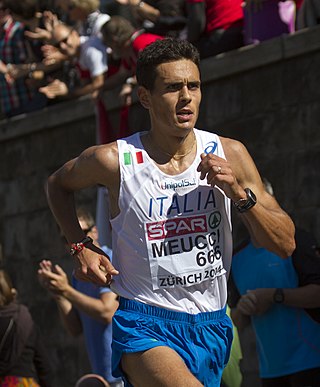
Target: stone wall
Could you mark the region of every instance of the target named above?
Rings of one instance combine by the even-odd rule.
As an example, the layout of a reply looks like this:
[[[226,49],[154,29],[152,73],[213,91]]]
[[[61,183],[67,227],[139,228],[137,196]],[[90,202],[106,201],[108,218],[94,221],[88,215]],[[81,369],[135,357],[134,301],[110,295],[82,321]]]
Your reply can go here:
[[[320,27],[285,36],[255,46],[251,46],[202,61],[203,100],[197,127],[235,138],[245,143],[262,174],[272,182],[280,204],[291,213],[297,224],[313,231],[320,241],[320,89]],[[70,338],[61,327],[55,303],[39,285],[36,276],[38,263],[41,259],[48,258],[59,264],[70,274],[72,269],[72,261],[66,254],[59,235],[59,231],[48,208],[43,187],[48,175],[88,146],[95,144],[95,126],[94,105],[90,99],[84,98],[79,100],[56,104],[41,111],[0,122],[0,240],[3,252],[2,262],[6,265],[18,289],[21,301],[28,305],[34,318],[41,327],[55,371],[58,387],[72,387],[77,377],[89,370],[82,341]],[[130,111],[130,127],[132,131],[148,129],[148,115],[136,102]],[[105,98],[114,127],[119,127],[119,107],[115,93],[109,93]],[[246,373],[246,387],[256,386],[256,366],[253,355],[249,361],[243,361]],[[85,204],[95,212],[96,189],[88,189],[76,196],[77,202]],[[250,356],[252,347],[249,339],[245,335],[246,347]],[[240,238],[236,219],[236,240]]]

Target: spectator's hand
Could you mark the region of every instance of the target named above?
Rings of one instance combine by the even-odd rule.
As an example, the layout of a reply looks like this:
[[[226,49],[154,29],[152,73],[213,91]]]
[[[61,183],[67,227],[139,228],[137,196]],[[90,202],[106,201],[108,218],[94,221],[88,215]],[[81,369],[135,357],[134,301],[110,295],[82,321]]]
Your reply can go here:
[[[249,290],[246,294],[242,295],[240,299],[237,304],[237,309],[243,314],[249,316],[256,314],[257,300],[256,296],[252,293]]]
[[[99,90],[95,90],[95,91],[91,93],[91,96],[93,100],[95,100],[99,98],[100,96],[100,92]]]
[[[25,31],[25,36],[31,39],[36,40],[42,40],[40,41],[50,40],[52,35],[51,32],[50,32],[45,29],[39,28],[35,28],[35,31]]]
[[[28,78],[36,80],[40,80],[44,78],[44,71],[40,70],[30,70],[32,69],[31,64],[21,64],[23,65],[8,64],[6,67],[7,71],[6,75],[11,81],[12,82],[20,78]]]
[[[42,260],[39,265],[38,274],[38,279],[41,286],[48,290],[50,290],[49,287],[50,280],[47,275],[48,272],[52,272],[52,262],[49,260]]]
[[[249,293],[250,294],[254,295],[256,300],[256,315],[261,315],[265,313],[273,304],[273,300],[274,288],[259,288],[254,290],[250,290]]]
[[[45,94],[47,98],[52,99],[57,98],[55,97],[63,96],[67,95],[69,91],[67,85],[63,82],[57,79],[56,78],[53,82],[46,86],[39,88],[39,91],[44,94]]]
[[[132,89],[133,91],[132,85],[128,84],[124,84],[122,87],[122,88],[119,95],[121,103],[124,106],[131,106],[132,102]]]
[[[20,65],[10,64],[8,64],[7,67],[7,73],[9,77],[13,80],[16,80],[23,77],[27,77],[30,71],[29,67],[25,65],[26,66],[21,67]]]
[[[85,248],[75,256],[76,260],[74,274],[76,278],[83,281],[92,282],[98,285],[103,286],[109,285],[111,283],[113,275],[118,275],[119,273],[113,266],[108,258],[104,252],[99,248],[93,245],[90,245]]]
[[[54,265],[54,267],[50,261],[43,260],[40,264],[40,268],[38,271],[38,275],[40,283],[55,296],[63,296],[68,290],[70,286],[66,273],[63,270],[59,265]]]
[[[237,305],[237,308],[242,314],[250,316],[255,315],[261,315],[265,313],[273,304],[272,300],[274,289],[269,289],[259,288],[261,289],[249,290],[241,297]]]
[[[41,61],[46,65],[51,65],[57,63],[59,63],[67,59],[66,55],[65,55],[57,48],[52,45],[47,44],[47,45],[42,46],[41,50],[45,58]]]
[[[7,65],[3,62],[0,59],[0,73],[4,74],[5,79],[8,84],[12,84],[14,81],[14,80],[10,75],[8,71]]]
[[[44,25],[45,27],[44,29],[40,28],[36,28],[34,32],[30,31],[25,31],[25,36],[31,39],[44,41],[48,41],[52,39],[52,32],[54,28],[59,22],[57,15],[54,14],[50,11],[44,11],[43,14]]]
[[[7,67],[4,62],[3,63],[0,59],[0,72],[4,74],[7,73]]]
[[[60,22],[57,15],[52,12],[47,10],[48,11],[44,11],[43,14],[44,23],[46,30],[52,33],[53,30]]]

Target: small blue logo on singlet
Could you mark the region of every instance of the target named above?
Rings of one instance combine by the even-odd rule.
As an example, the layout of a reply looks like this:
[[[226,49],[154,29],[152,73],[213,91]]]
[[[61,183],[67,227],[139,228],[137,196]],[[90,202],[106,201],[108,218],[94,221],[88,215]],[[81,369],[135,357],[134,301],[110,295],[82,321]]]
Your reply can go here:
[[[216,149],[218,144],[214,141],[210,142],[206,145],[206,146],[204,150],[204,153],[208,154],[211,153],[215,153]]]

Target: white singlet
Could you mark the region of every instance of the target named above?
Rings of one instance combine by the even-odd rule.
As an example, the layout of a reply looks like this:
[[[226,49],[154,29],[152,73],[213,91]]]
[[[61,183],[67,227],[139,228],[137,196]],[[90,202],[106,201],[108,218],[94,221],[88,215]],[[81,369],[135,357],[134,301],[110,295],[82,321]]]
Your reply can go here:
[[[213,153],[225,159],[224,153],[219,137],[215,134],[194,129],[197,142],[197,154],[191,166],[183,173],[173,176],[163,173],[145,151],[140,139],[140,132],[117,142],[121,177],[119,199],[120,214],[111,221],[112,226],[113,264],[120,274],[115,276],[111,287],[113,291],[123,297],[172,310],[194,314],[222,309],[226,305],[227,291],[227,276],[231,263],[232,245],[230,201],[221,189],[207,185],[206,179],[200,181],[200,174],[197,170],[201,153]]]

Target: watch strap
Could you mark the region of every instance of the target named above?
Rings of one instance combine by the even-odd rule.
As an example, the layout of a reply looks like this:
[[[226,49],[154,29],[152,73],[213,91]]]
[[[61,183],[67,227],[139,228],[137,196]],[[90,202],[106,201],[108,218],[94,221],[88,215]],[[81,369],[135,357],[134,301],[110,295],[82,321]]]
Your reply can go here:
[[[256,203],[257,202],[255,194],[252,192],[250,188],[245,188],[244,190],[247,196],[245,199],[241,199],[238,201],[233,203],[237,210],[241,213],[245,212],[252,208]]]

